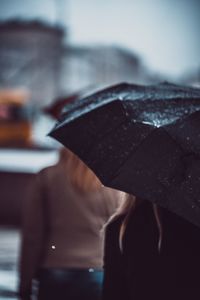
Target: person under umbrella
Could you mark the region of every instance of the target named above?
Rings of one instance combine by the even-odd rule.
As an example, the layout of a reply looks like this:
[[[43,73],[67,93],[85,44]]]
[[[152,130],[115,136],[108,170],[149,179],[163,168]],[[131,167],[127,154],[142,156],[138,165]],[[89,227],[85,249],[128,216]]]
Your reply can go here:
[[[109,300],[111,299],[120,300],[124,299],[129,300],[190,300],[200,299],[200,286],[199,281],[200,259],[200,228],[171,212],[154,204],[127,194],[126,200],[118,211],[107,224],[105,242],[104,267],[103,300]]]
[[[100,300],[103,273],[102,269],[103,253],[103,228],[108,219],[115,211],[118,206],[121,197],[119,192],[113,190],[102,186],[97,178],[83,162],[70,151],[63,148],[60,152],[60,159],[57,164],[44,169],[37,174],[30,195],[26,200],[23,217],[23,231],[19,273],[20,277],[19,288],[19,295],[20,299],[25,300],[31,299],[33,285],[33,281],[37,280],[39,284],[39,290],[37,294],[37,299],[42,300],[68,299],[73,300],[85,299]]]
[[[105,261],[104,300],[113,299],[140,300],[149,299],[155,300],[200,299],[200,291],[198,285],[198,274],[200,266],[200,167],[200,89],[165,83],[147,86],[122,83],[98,92],[75,103],[66,109],[50,135],[77,154],[95,173],[104,185],[121,190],[130,194],[138,196],[133,200],[131,196],[127,203],[129,210],[126,206],[108,226],[106,232]],[[78,136],[81,128],[82,134]]]

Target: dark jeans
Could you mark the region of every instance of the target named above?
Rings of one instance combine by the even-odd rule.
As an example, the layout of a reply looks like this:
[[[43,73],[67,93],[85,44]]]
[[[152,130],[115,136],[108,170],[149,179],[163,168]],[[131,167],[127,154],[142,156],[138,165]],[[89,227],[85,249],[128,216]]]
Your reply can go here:
[[[103,276],[103,271],[92,269],[41,269],[39,276],[39,285],[38,300],[101,300],[101,295]]]

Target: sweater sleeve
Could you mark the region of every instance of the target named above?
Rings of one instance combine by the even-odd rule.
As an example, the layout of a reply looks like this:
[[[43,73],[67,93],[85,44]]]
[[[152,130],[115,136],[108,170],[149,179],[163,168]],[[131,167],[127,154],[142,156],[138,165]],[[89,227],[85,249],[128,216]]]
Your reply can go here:
[[[19,264],[19,296],[23,299],[27,299],[30,297],[32,288],[32,281],[36,276],[40,263],[44,249],[44,200],[44,196],[42,184],[41,179],[41,174],[39,173],[34,180],[32,185],[30,189],[30,193],[28,198],[24,204],[22,218],[22,235],[21,250]]]

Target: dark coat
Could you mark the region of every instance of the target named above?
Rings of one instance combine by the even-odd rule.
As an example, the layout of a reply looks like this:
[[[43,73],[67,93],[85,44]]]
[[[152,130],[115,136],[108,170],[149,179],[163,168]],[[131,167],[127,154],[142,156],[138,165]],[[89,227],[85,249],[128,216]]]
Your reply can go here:
[[[133,213],[129,221],[123,242],[125,247],[122,255],[119,248],[119,228],[125,216],[120,216],[107,226],[105,242],[105,250],[104,265],[105,273],[103,291],[103,300],[193,300],[200,299],[200,229],[182,218],[164,209],[161,210],[161,215],[163,230],[163,240],[160,254],[158,251],[158,229],[151,205],[145,201]]]

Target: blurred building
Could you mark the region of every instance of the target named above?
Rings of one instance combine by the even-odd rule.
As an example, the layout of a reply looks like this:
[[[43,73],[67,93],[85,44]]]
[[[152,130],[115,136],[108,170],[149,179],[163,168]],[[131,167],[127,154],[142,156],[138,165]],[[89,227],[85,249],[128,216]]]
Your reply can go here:
[[[100,88],[121,82],[128,82],[141,83],[148,82],[150,78],[139,57],[135,53],[123,48],[112,46],[79,47],[77,46],[70,46],[65,49],[62,60],[62,77],[61,86],[63,91],[73,92],[88,86],[92,86]]]
[[[142,63],[140,58],[134,52],[120,47],[112,46],[90,46],[86,47],[67,45],[63,43],[65,33],[61,27],[54,27],[40,22],[34,21],[27,22],[23,21],[9,21],[0,24],[0,66],[1,70],[0,79],[0,88],[25,88],[29,90],[31,95],[31,103],[38,108],[49,104],[57,97],[72,93],[89,86],[100,88],[121,82],[125,82],[144,83],[152,81],[152,77]]]
[[[39,107],[43,104],[51,102],[54,97],[56,97],[59,89],[60,75],[60,68],[63,45],[63,39],[64,33],[62,29],[57,27],[53,27],[43,23],[35,21],[28,22],[16,21],[9,21],[0,24],[0,88],[25,88],[30,91],[31,96],[31,100],[35,105]]]
[[[41,121],[37,113],[42,106],[47,105],[58,95],[60,87],[61,63],[64,33],[62,29],[57,27],[52,27],[46,24],[40,22],[8,21],[10,22],[0,23],[0,179],[1,199],[0,204],[1,208],[0,219],[0,224],[19,224],[21,214],[22,204],[27,195],[27,188],[32,179],[37,171],[46,166],[54,163],[56,158],[56,151],[49,148],[45,149],[44,145],[45,137],[48,132],[46,126],[46,122]],[[37,141],[39,136],[41,143]]]

